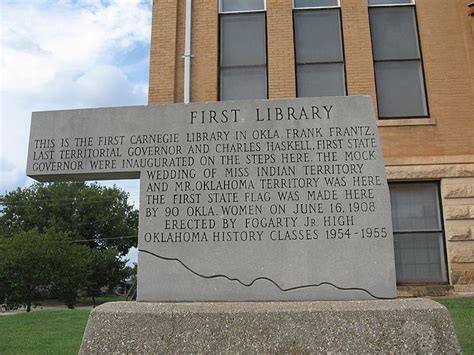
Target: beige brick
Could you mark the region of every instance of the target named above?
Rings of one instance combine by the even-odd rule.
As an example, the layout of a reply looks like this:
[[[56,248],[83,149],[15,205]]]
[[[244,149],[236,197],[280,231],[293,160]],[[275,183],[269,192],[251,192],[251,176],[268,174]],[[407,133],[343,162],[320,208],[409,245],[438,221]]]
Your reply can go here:
[[[473,193],[474,188],[470,185],[466,184],[458,184],[454,185],[447,185],[445,186],[443,194],[445,198],[462,198],[473,197],[472,193]]]
[[[176,39],[177,13],[177,1],[157,0],[153,0],[152,36],[150,54],[150,63],[149,96],[148,98],[149,104],[166,103],[173,103],[175,100],[174,96],[175,84],[175,61]]]
[[[474,240],[474,226],[464,225],[460,225],[462,226],[451,226],[447,227],[446,232],[446,236],[448,240],[453,241]]]
[[[451,273],[451,277],[452,283],[456,285],[460,285],[473,284],[474,282],[474,272],[462,271],[464,272],[453,272]]]
[[[445,215],[447,220],[454,220],[469,219],[470,217],[470,211],[469,206],[447,206],[445,211]]]
[[[342,6],[341,10],[343,29],[345,62],[347,78],[346,77],[347,85],[348,95],[370,95],[373,99],[373,104],[375,111],[377,107],[375,81],[372,54],[372,48],[369,24],[367,0],[352,0],[348,1],[342,1]]]
[[[278,98],[295,97],[296,93],[294,47],[292,9],[292,0],[267,0],[267,36],[268,58],[269,98]]]
[[[461,242],[453,242],[449,244],[448,248],[448,252],[449,260],[453,263],[470,263],[474,263],[474,241],[465,241]],[[466,270],[466,267],[462,268]],[[461,270],[456,270],[459,271]]]

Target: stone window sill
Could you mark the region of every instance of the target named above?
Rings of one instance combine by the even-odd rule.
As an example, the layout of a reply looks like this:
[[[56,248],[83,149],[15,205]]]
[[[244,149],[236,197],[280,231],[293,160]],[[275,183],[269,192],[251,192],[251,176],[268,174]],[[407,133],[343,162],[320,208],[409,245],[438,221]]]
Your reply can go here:
[[[381,127],[392,126],[409,126],[430,125],[436,125],[436,120],[433,118],[409,118],[407,119],[378,119],[377,122],[377,126]]]

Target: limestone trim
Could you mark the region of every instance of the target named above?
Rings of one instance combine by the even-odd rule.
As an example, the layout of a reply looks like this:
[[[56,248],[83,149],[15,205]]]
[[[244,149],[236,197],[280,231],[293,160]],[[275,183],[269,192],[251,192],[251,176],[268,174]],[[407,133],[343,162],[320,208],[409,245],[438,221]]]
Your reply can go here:
[[[454,285],[454,291],[457,292],[474,292],[474,284],[470,284],[466,285]]]
[[[435,164],[433,165],[410,165],[402,166],[404,165],[386,166],[387,180],[411,180],[434,179],[451,178],[470,177],[474,177],[474,164]]]
[[[423,156],[401,157],[386,157],[385,160],[386,166],[409,165],[423,165],[446,164],[465,164],[474,163],[474,155],[454,155],[450,156]]]
[[[432,118],[419,118],[397,119],[382,119],[378,118],[377,121],[377,125],[385,127],[390,126],[411,126],[432,125],[436,125],[436,119],[431,117]]]

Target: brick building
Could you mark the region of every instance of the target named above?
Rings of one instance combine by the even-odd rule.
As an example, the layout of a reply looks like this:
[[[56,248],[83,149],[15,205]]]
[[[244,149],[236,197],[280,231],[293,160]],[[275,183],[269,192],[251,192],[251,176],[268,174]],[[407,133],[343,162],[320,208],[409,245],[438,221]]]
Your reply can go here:
[[[346,95],[370,95],[373,99],[382,141],[391,193],[397,276],[400,294],[442,293],[449,290],[474,291],[474,8],[467,0],[193,0],[192,4],[190,100],[194,102],[240,99]],[[149,104],[183,102],[186,0],[154,0],[150,69]]]

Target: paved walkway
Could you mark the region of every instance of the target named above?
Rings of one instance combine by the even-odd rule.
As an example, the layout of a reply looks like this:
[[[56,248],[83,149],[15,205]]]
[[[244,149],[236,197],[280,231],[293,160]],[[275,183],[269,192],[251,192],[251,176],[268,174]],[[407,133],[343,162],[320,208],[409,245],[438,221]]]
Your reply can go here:
[[[64,305],[56,305],[54,306],[42,306],[32,307],[31,312],[46,311],[65,310],[69,309]],[[23,307],[19,308],[20,309],[4,312],[0,312],[0,317],[3,316],[13,315],[15,314],[26,313],[26,308]],[[92,310],[92,306],[78,306],[74,309],[79,309]]]

